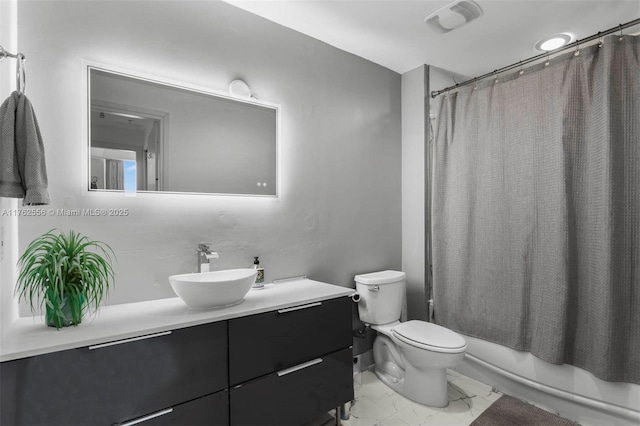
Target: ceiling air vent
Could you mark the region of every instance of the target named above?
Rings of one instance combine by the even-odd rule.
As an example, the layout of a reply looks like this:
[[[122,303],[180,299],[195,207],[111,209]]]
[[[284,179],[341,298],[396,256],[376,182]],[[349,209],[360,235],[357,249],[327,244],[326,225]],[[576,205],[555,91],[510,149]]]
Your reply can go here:
[[[458,28],[468,23],[482,15],[483,11],[475,1],[469,0],[457,0],[445,6],[433,13],[427,16],[424,20],[428,27],[437,32],[441,33],[445,33]]]

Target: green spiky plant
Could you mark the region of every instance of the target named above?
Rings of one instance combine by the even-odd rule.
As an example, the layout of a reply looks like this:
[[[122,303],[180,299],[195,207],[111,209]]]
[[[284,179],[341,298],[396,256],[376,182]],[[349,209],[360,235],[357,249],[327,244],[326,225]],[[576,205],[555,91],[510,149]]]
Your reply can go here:
[[[73,231],[66,233],[54,229],[36,238],[29,245],[18,261],[19,273],[15,291],[20,300],[26,299],[33,313],[37,305],[41,310],[44,304],[47,325],[58,328],[80,324],[84,313],[90,310],[97,311],[101,302],[114,282],[114,275],[111,263],[115,255],[111,247],[102,242],[92,240],[87,237]]]

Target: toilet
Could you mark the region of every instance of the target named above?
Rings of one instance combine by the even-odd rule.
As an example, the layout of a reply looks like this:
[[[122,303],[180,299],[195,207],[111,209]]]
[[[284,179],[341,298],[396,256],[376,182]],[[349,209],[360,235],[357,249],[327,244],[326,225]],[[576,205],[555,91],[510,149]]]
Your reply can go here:
[[[356,290],[360,297],[358,308],[360,320],[369,325],[378,332],[373,348],[376,376],[390,388],[407,398],[424,405],[436,407],[445,407],[448,403],[446,369],[456,366],[463,360],[466,349],[466,342],[462,336],[441,326],[424,321],[413,320],[401,323],[400,318],[405,295],[405,280],[406,276],[404,272],[387,270],[355,276]]]

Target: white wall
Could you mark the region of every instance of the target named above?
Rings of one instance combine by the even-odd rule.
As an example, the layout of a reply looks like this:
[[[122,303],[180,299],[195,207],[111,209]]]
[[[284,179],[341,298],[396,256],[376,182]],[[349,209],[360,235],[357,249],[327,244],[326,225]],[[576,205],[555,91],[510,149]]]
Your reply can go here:
[[[425,179],[426,169],[426,144],[427,136],[426,129],[428,112],[426,106],[428,87],[428,67],[424,65],[402,75],[402,269],[407,275],[407,313],[409,319],[427,319],[426,267],[426,242],[425,215],[426,207],[425,203],[426,185]]]
[[[16,273],[15,267],[18,257],[18,221],[16,216],[6,213],[17,210],[18,206],[18,200],[0,197],[0,329],[10,323],[17,315],[17,310],[12,302],[15,277]],[[18,52],[17,33],[17,2],[13,0],[2,0],[0,4],[0,42],[4,49],[14,54]],[[0,102],[4,101],[15,88],[15,73],[16,59],[6,58],[0,64]]]
[[[20,1],[18,13],[20,47],[29,58],[28,92],[38,116],[45,143],[53,208],[128,208],[127,217],[53,217],[19,219],[20,251],[35,237],[52,228],[73,229],[110,244],[117,253],[117,285],[107,301],[112,304],[174,296],[166,279],[171,274],[195,271],[195,248],[198,242],[211,242],[220,255],[213,268],[249,266],[257,255],[266,268],[266,280],[305,274],[315,279],[352,287],[354,274],[386,269],[401,269],[401,179],[400,76],[389,70],[221,2],[119,2]],[[282,197],[277,199],[158,195],[142,196],[83,196],[82,145],[87,142],[82,130],[82,58],[222,91],[235,78],[245,79],[257,97],[282,105],[281,159]]]
[[[457,83],[469,80],[470,77],[456,73],[440,68],[432,66],[429,66],[429,92],[445,89],[444,88],[453,86]],[[435,104],[435,99],[429,93],[430,105],[432,109]],[[431,113],[435,113],[437,112],[432,110]]]

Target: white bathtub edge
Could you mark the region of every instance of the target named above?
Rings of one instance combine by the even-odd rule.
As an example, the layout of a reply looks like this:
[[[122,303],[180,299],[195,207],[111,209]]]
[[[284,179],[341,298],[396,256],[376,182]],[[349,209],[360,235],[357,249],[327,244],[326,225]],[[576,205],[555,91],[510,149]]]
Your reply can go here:
[[[635,425],[640,424],[640,412],[603,401],[578,395],[540,383],[505,370],[481,359],[471,354],[467,353],[463,362],[455,369],[463,374],[492,386],[502,392],[526,401],[571,420],[576,421],[585,426],[618,425]]]

